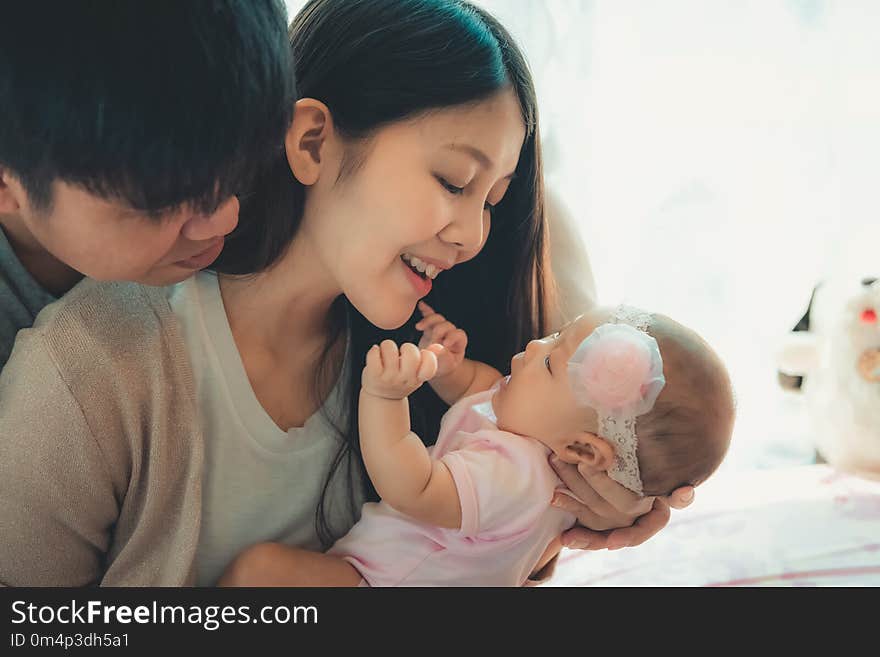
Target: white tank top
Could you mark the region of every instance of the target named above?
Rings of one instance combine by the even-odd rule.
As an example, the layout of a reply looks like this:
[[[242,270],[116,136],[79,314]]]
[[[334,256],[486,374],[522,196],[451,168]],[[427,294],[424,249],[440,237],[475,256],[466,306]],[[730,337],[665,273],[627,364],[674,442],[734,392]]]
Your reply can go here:
[[[169,303],[182,325],[185,342],[190,355],[205,442],[205,471],[203,480],[202,521],[197,555],[198,585],[213,585],[233,558],[245,548],[257,542],[274,541],[310,549],[321,548],[316,528],[316,510],[330,465],[342,441],[327,419],[327,415],[339,421],[341,414],[340,402],[349,373],[344,369],[324,405],[301,426],[283,432],[260,404],[249,382],[225,312],[217,275],[204,271],[169,289]],[[357,518],[350,513],[345,485],[347,470],[343,464],[329,489],[324,503],[335,531],[346,532]],[[361,510],[360,484],[356,483],[357,516]]]

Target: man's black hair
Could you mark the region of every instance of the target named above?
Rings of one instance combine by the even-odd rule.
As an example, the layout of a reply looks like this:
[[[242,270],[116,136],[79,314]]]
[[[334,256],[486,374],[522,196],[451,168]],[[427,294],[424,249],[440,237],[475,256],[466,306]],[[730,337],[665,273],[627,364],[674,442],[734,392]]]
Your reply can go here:
[[[287,36],[286,9],[280,0],[67,0],[63,2],[3,0],[0,24],[0,164],[21,181],[33,206],[44,211],[52,205],[52,182],[60,179],[104,198],[117,200],[150,216],[186,204],[207,213],[233,194],[242,191],[249,181],[281,149],[295,99],[294,76]]]

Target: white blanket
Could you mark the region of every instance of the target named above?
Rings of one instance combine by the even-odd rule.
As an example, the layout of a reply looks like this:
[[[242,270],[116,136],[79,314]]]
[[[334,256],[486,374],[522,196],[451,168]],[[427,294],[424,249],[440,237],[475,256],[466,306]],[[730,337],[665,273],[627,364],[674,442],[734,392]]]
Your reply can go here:
[[[553,579],[544,586],[880,586],[880,483],[834,472],[825,465],[801,465],[769,470],[720,472],[698,489],[695,502],[686,510],[674,511],[668,527],[641,546],[614,551],[591,552],[563,550]]]

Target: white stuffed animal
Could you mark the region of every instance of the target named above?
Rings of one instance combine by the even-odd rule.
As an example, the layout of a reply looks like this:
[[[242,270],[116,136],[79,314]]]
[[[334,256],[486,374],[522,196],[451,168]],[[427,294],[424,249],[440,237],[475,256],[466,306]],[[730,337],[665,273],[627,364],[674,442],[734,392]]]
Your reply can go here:
[[[820,456],[833,467],[871,477],[880,477],[880,316],[880,280],[874,277],[829,279],[816,287],[806,313],[791,333],[779,353],[778,363],[780,384],[787,388],[798,389],[802,392],[812,421],[814,444]]]

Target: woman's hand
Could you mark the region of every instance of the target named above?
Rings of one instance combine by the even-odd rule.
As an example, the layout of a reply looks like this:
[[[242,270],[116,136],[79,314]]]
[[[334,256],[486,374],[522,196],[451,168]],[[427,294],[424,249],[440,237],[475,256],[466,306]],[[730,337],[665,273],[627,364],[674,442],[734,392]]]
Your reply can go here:
[[[576,466],[551,458],[550,463],[568,489],[578,500],[560,489],[554,496],[553,504],[577,516],[579,524],[562,534],[562,542],[565,547],[576,549],[616,549],[636,546],[646,541],[666,526],[670,517],[670,508],[682,509],[690,505],[694,497],[694,487],[686,486],[676,489],[668,498],[658,497],[640,497],[614,481],[604,471],[591,469],[584,465]]]

